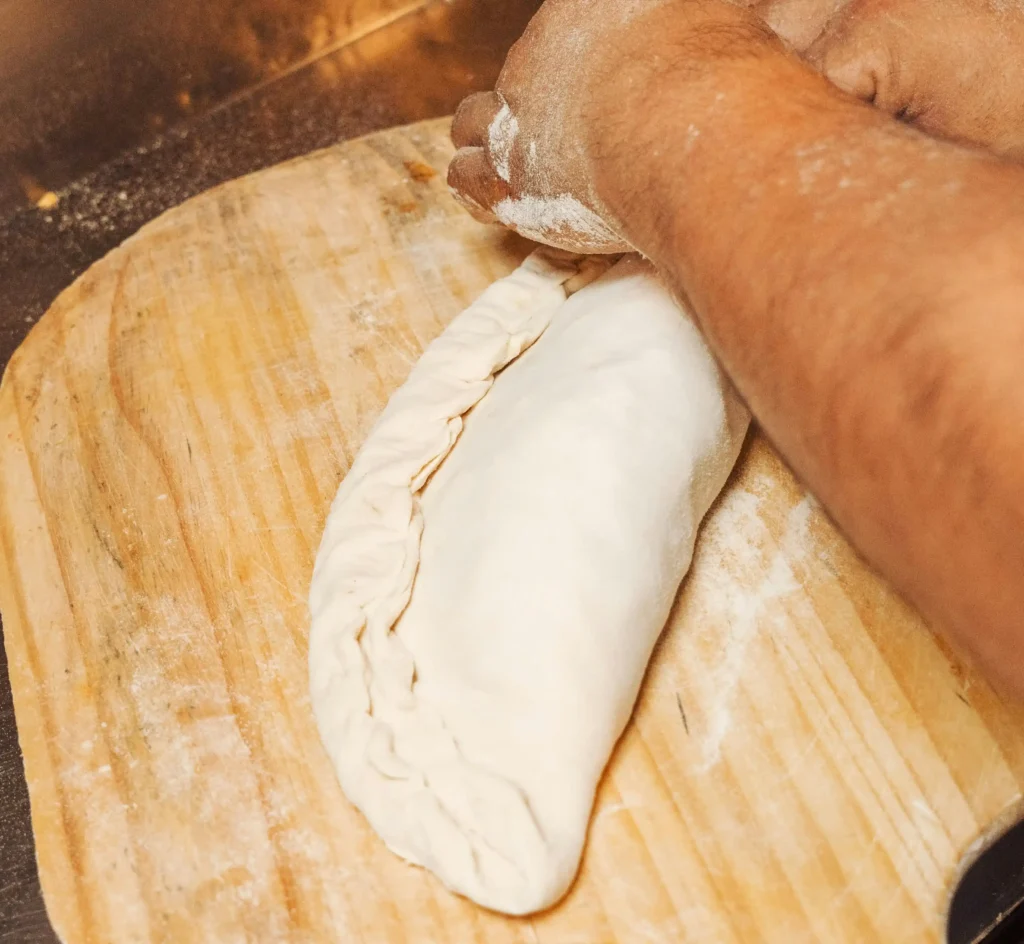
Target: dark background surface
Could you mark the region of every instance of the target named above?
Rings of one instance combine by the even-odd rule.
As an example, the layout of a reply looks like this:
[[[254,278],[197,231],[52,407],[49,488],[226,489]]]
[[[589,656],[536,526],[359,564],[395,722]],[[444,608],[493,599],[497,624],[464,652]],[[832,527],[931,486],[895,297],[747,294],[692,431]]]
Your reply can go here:
[[[518,36],[541,0],[71,0],[0,0],[0,367],[61,290],[90,265],[156,215],[217,183],[373,130],[450,113],[465,94],[492,86],[507,49]],[[26,790],[4,653],[0,649],[0,944],[53,944],[56,940],[45,914],[37,878]],[[1024,828],[1018,828],[973,870],[953,908],[953,944],[973,944],[999,913],[1014,909],[1024,886]],[[1008,922],[999,930],[999,944],[1024,941],[1024,921]]]

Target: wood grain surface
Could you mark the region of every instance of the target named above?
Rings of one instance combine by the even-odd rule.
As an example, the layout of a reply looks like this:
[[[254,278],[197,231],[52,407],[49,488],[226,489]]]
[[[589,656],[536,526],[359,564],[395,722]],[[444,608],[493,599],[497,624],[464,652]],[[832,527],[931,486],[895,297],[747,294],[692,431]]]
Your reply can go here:
[[[374,135],[225,185],[169,212],[96,265],[57,301],[12,360],[0,391],[0,599],[44,893],[55,928],[65,942],[540,942],[547,943],[940,941],[948,896],[962,862],[992,830],[1017,816],[1024,779],[1024,710],[1005,703],[942,646],[913,612],[864,566],[759,435],[752,435],[735,476],[705,526],[694,564],[649,672],[636,712],[601,786],[580,878],[563,904],[533,919],[502,919],[450,894],[432,876],[393,857],[346,802],[315,732],[307,694],[305,599],[320,531],[333,493],[375,417],[426,344],[491,281],[511,270],[530,248],[525,242],[471,222],[446,194],[447,122],[434,122]]]

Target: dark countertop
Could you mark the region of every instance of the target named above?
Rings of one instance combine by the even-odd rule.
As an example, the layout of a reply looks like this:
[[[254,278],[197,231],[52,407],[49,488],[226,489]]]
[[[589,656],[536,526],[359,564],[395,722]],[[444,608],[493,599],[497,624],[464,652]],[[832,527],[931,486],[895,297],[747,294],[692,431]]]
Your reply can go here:
[[[0,0],[0,365],[5,365],[31,326],[76,276],[159,213],[218,183],[330,144],[386,127],[451,113],[465,94],[493,86],[506,50],[522,31],[540,0],[423,0],[419,10],[380,25],[376,10],[397,0],[157,0],[143,5],[127,0]],[[0,649],[0,944],[52,944],[57,940],[46,917],[37,877],[27,795],[4,653]],[[365,36],[347,44],[336,37],[353,23]],[[35,204],[50,191],[58,198],[48,211]]]
[[[0,366],[5,365],[24,336],[61,290],[90,265],[159,213],[218,183],[336,142],[394,125],[450,113],[464,94],[492,86],[507,50],[541,0],[418,0],[418,9],[398,19],[378,11],[400,7],[405,0],[65,0],[0,0]],[[57,940],[46,917],[37,877],[26,787],[18,745],[5,654],[0,649],[0,944],[52,944]],[[1014,830],[969,875],[953,908],[952,944],[972,943],[1000,912],[1013,909],[1024,889],[1024,826]],[[1023,919],[1006,923],[990,943],[1024,941]]]

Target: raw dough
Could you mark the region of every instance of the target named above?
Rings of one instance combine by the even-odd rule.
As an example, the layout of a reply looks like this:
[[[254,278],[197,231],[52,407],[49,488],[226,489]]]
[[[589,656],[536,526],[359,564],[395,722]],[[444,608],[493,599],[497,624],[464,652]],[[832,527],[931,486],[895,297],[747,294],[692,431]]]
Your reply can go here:
[[[562,897],[577,871],[597,782],[633,707],[649,657],[691,558],[697,526],[729,475],[748,425],[748,414],[721,374],[691,318],[681,310],[647,265],[630,257],[566,301],[563,284],[577,271],[573,265],[536,252],[516,273],[494,285],[432,344],[386,408],[339,489],[326,525],[311,588],[310,678],[315,719],[344,789],[393,851],[434,871],[449,887],[494,910],[518,914],[544,909]]]

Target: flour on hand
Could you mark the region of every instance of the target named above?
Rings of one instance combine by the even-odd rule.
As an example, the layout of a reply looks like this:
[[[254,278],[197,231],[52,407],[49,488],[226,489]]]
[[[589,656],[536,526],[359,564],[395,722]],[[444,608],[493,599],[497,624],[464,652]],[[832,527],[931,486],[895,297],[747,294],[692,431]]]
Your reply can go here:
[[[518,121],[511,111],[507,103],[503,99],[501,107],[490,124],[488,131],[488,142],[492,164],[498,176],[507,184],[511,179],[511,157],[518,133]]]
[[[571,195],[562,194],[554,197],[530,196],[503,199],[494,206],[494,214],[498,220],[528,238],[554,246],[570,245],[591,252],[601,252],[620,243],[620,239],[597,214]]]

